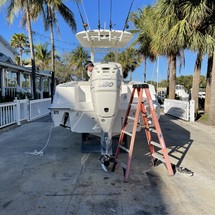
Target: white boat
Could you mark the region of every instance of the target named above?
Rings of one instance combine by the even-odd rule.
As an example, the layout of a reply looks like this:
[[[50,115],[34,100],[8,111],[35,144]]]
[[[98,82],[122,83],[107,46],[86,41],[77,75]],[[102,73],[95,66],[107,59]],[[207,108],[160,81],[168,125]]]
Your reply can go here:
[[[180,99],[184,101],[188,101],[189,100],[189,96],[188,92],[187,94],[183,85],[178,85],[180,84],[176,85],[175,89],[175,93]]]
[[[89,133],[100,137],[101,141],[101,162],[106,161],[113,155],[112,146],[112,137],[120,134],[123,123],[128,106],[134,82],[126,83],[123,81],[122,74],[122,66],[116,62],[110,62],[108,63],[94,63],[92,74],[89,81],[73,81],[61,84],[56,87],[53,102],[50,108],[54,126],[63,126],[69,128],[72,132],[83,133]],[[127,45],[132,38],[132,34],[126,31],[94,30],[84,31],[77,34],[76,36],[82,46],[91,48],[91,60],[94,62],[94,54],[96,48],[114,48],[116,58],[118,49]],[[150,92],[159,118],[160,111],[160,107],[156,99],[154,85],[149,85]],[[135,115],[135,109],[132,109],[132,114]],[[137,131],[141,131],[141,126],[139,126]],[[136,93],[134,99],[138,100]],[[105,165],[108,166],[109,162],[105,162]],[[132,130],[132,124],[128,129]]]

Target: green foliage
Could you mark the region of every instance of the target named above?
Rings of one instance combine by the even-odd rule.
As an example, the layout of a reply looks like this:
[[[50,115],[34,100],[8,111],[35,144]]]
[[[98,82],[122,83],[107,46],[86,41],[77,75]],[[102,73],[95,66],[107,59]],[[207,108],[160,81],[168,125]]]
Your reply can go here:
[[[28,93],[18,92],[17,91],[16,96],[18,100],[24,99],[28,98],[26,99],[32,99],[32,94],[27,92]]]
[[[0,96],[0,103],[12,102],[14,99],[14,97],[10,96],[6,96],[4,97]]]
[[[112,62],[116,61],[115,60],[115,56],[113,52],[108,52],[110,53],[106,54],[103,60],[105,63]]]
[[[186,91],[189,92],[192,87],[193,77],[192,75],[187,75],[189,76],[180,76],[176,78],[176,84],[179,84],[184,86]],[[200,83],[199,87],[205,89],[206,87],[206,78],[205,76],[201,76],[200,79]],[[159,87],[168,87],[168,83],[167,80],[163,80],[159,82]],[[157,82],[152,82],[153,84]],[[151,83],[151,81],[147,82],[150,83]]]
[[[168,81],[167,80],[163,80],[159,82],[159,87],[166,87],[167,89],[168,85]]]
[[[79,46],[77,48],[70,53],[70,57],[69,62],[70,66],[70,70],[72,70],[73,75],[78,76],[76,77],[83,79],[88,79],[87,74],[84,70],[84,64],[90,57],[89,53],[83,47]]]
[[[192,87],[193,76],[191,75],[187,76],[180,76],[176,78],[176,84],[179,84],[184,86],[186,91],[188,92]]]
[[[119,54],[118,59],[119,63],[122,65],[123,75],[124,78],[128,78],[127,77],[130,72],[130,81],[132,81],[132,73],[140,64],[140,60],[136,49],[129,47],[131,48],[127,48],[126,50]]]
[[[150,80],[145,83],[152,84],[155,88],[156,90],[157,86],[157,82]],[[160,85],[159,84],[159,86],[160,86]]]
[[[35,57],[37,68],[38,66],[40,70],[48,70],[49,68],[49,67],[51,60],[51,51],[49,51],[48,47],[48,43],[43,44],[39,43],[38,44],[34,46],[35,50]]]
[[[10,43],[13,48],[18,49],[19,53],[19,59],[16,58],[16,63],[17,61],[18,65],[22,65],[23,64],[22,59],[22,55],[25,50],[29,48],[29,46],[28,37],[23,34],[24,33],[20,34],[16,33],[12,36]]]

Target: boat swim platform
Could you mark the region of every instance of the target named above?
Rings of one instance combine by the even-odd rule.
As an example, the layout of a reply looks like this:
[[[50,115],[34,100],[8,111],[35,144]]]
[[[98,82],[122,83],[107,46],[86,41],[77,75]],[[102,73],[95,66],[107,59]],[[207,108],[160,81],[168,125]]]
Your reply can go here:
[[[151,165],[150,156],[145,137],[142,131],[137,134],[128,182],[124,183],[123,170],[118,164],[114,172],[104,172],[98,160],[101,153],[92,152],[86,153],[81,152],[81,134],[73,133],[69,130],[61,127],[52,128],[52,123],[50,115],[4,132],[0,133],[0,215],[21,215],[25,214],[34,215],[66,215],[73,214],[80,215],[84,214],[97,215],[103,214],[112,215],[129,215],[152,214],[197,215],[201,214],[208,215],[214,214],[215,208],[215,187],[214,183],[215,169],[214,165],[215,159],[215,127],[206,126],[197,122],[187,122],[162,114],[159,120],[169,154],[171,162],[177,166],[183,167],[192,170],[194,176],[176,171],[174,176],[169,176],[164,164],[159,164],[155,167]],[[34,154],[48,144],[42,153]]]

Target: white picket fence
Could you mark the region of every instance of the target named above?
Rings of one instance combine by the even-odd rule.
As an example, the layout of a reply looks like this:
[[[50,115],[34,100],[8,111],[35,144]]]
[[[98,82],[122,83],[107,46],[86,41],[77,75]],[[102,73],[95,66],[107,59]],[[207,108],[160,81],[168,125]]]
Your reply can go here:
[[[51,111],[47,108],[51,105],[51,100],[52,99],[48,98],[46,99],[30,100],[26,99],[20,100],[14,100],[14,102],[0,104],[0,128],[1,128],[14,124],[20,125],[23,120],[31,121],[44,116],[48,115]]]
[[[165,99],[164,102],[164,113],[187,121],[191,121],[194,122],[195,120],[195,115],[194,100],[186,101],[177,100],[169,99]]]
[[[23,120],[31,121],[40,118],[49,114],[50,112],[51,111],[47,108],[49,107],[51,103],[51,99],[49,97],[48,99],[28,100],[29,99],[19,100],[14,100],[14,102],[0,104],[0,129],[7,126],[17,123],[17,125],[20,125]],[[189,121],[193,121],[195,120],[194,115],[194,101],[191,100],[190,102],[186,101],[173,100],[169,99],[165,99],[164,106],[164,113]]]

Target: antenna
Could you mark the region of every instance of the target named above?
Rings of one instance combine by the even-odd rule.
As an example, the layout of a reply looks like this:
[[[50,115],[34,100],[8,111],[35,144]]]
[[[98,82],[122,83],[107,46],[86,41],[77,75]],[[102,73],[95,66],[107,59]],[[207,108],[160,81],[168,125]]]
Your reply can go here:
[[[132,0],[129,10],[126,20],[124,25],[123,32],[127,27],[128,29],[128,20],[131,10],[134,0]]]
[[[120,39],[121,42],[123,34],[125,30],[125,29],[129,27],[128,24],[128,20],[131,10],[134,0],[132,0],[129,10],[126,20],[124,26]]]
[[[110,28],[110,32],[112,29],[112,19],[111,21],[112,15],[112,0],[110,2],[110,22],[109,26]]]
[[[88,24],[84,22],[84,20],[79,7],[78,2],[76,2],[76,4],[78,8],[79,14],[81,18],[83,26],[86,32],[87,29],[85,28],[88,27]]]
[[[76,4],[78,8],[79,14],[81,18],[83,26],[85,30],[88,41],[89,41],[89,36],[87,32],[87,29],[86,29],[88,26],[88,24],[84,22],[83,16],[82,15],[77,1],[76,0]]]
[[[89,28],[90,30],[90,26],[87,14],[82,0],[81,1],[84,12],[87,22]]]
[[[99,31],[101,26],[100,23],[100,0],[98,0],[98,29]]]

